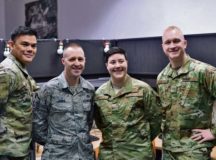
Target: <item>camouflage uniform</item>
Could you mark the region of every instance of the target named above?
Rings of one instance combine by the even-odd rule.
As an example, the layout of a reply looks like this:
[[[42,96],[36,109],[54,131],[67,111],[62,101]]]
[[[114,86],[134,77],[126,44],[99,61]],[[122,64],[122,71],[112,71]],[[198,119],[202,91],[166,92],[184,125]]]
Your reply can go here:
[[[64,73],[61,74],[61,75],[47,82],[35,96],[33,114],[33,131],[35,140],[41,144],[44,144],[44,151],[42,156],[42,160],[93,160],[93,147],[90,140],[89,132],[91,128],[93,119],[93,109],[92,107],[94,91],[94,87],[88,82],[81,77],[80,80],[80,85],[74,90],[70,89],[65,78]]]
[[[163,140],[164,156],[164,160],[175,159],[182,160],[180,159],[189,160],[202,160],[209,159],[210,155],[209,154],[213,145],[213,141],[205,142],[200,144],[189,137],[192,135],[192,129],[206,129],[210,128],[214,135],[216,136],[216,128],[211,122],[212,119],[213,105],[216,95],[216,69],[209,65],[199,61],[193,59],[188,56],[186,62],[180,69],[176,70],[172,69],[169,64],[159,75],[157,80],[159,96],[160,96],[163,109],[164,122],[162,126],[163,130]]]
[[[151,141],[157,136],[160,131],[160,110],[159,105],[158,98],[156,94],[150,86],[144,82],[134,79],[127,75],[127,79],[121,90],[116,94],[115,93],[112,87],[111,80],[102,85],[96,92],[95,101],[96,105],[95,112],[95,117],[96,123],[98,127],[102,132],[103,137],[103,141],[100,146],[100,152],[99,156],[100,160],[150,160],[154,158],[153,154]]]
[[[25,68],[10,54],[1,64],[0,71],[0,155],[8,155],[12,157],[23,157],[29,155],[29,148],[31,140],[32,122],[32,92],[36,89],[36,85],[35,81],[31,78]]]

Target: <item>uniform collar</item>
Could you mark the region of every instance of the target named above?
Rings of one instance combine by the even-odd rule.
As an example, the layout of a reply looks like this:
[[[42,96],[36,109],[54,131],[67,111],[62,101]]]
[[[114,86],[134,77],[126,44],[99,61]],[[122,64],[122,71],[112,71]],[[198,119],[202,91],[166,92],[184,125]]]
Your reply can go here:
[[[12,60],[16,65],[24,74],[28,76],[28,73],[26,67],[21,64],[12,54],[10,54],[6,57]]]
[[[71,86],[69,86],[67,81],[66,80],[64,73],[63,71],[59,76],[58,78],[60,79],[61,87],[63,89],[67,89]],[[80,77],[80,82],[77,89],[79,91],[83,90],[83,88],[88,88],[87,84],[83,82],[85,81],[83,77],[81,75]]]
[[[132,78],[128,75],[126,75],[126,79],[122,87],[117,94],[115,93],[112,85],[111,78],[107,83],[107,88],[108,89],[104,90],[104,94],[106,94],[110,96],[116,95],[115,96],[117,97],[122,95],[133,91],[132,82]]]
[[[168,64],[164,73],[164,75],[166,75],[170,77],[174,78],[180,75],[185,74],[186,74],[191,71],[191,67],[190,66],[191,62],[191,58],[188,54],[186,57],[186,59],[183,65],[177,70],[176,70],[172,68],[170,63]]]

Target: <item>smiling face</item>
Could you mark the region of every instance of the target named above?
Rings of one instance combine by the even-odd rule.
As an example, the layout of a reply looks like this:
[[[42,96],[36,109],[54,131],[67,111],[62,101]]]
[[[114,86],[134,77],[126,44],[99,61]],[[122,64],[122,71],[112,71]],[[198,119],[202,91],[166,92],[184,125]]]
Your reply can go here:
[[[166,29],[163,35],[162,40],[162,44],[163,50],[165,54],[169,59],[172,63],[183,61],[184,58],[186,53],[185,54],[185,50],[187,46],[187,41],[185,40],[183,35],[181,31],[177,28],[170,28]]]
[[[36,54],[37,48],[37,41],[35,36],[33,35],[19,35],[14,41],[10,40],[8,43],[10,47],[11,51],[11,53],[21,64],[25,66],[26,65],[32,62]]]
[[[64,65],[64,69],[65,75],[68,79],[79,79],[79,78],[83,71],[85,66],[85,59],[84,52],[82,48],[77,46],[72,46],[74,47],[69,47],[65,49],[63,54],[62,63]]]
[[[106,64],[107,69],[111,77],[111,80],[114,82],[121,83],[121,82],[123,83],[125,79],[127,74],[128,64],[128,63],[125,56],[123,54],[119,53],[116,53],[112,55],[108,58],[108,60]]]

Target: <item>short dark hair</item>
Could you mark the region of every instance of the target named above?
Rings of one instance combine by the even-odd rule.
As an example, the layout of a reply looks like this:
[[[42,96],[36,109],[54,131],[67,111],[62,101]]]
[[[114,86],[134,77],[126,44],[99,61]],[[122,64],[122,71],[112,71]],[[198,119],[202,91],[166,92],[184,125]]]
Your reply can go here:
[[[15,29],[14,30],[11,34],[11,40],[14,41],[16,40],[16,38],[22,35],[32,35],[36,37],[37,39],[38,36],[36,30],[33,29],[29,27],[24,26],[20,26]]]
[[[124,55],[126,60],[127,60],[127,55],[124,49],[123,49],[119,47],[113,47],[109,49],[105,54],[105,58],[103,59],[105,59],[105,63],[107,63],[110,56],[111,56],[118,53],[119,54],[120,54]]]

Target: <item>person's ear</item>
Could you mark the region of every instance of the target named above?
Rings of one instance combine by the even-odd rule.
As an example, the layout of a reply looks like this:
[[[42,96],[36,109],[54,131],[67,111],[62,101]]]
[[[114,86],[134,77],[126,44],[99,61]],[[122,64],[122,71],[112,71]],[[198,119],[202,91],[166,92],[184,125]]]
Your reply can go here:
[[[61,58],[61,61],[64,66],[65,63],[65,59],[63,58]]]
[[[14,46],[15,42],[14,44],[14,41],[10,40],[6,43],[9,45],[10,50],[12,50]]]

